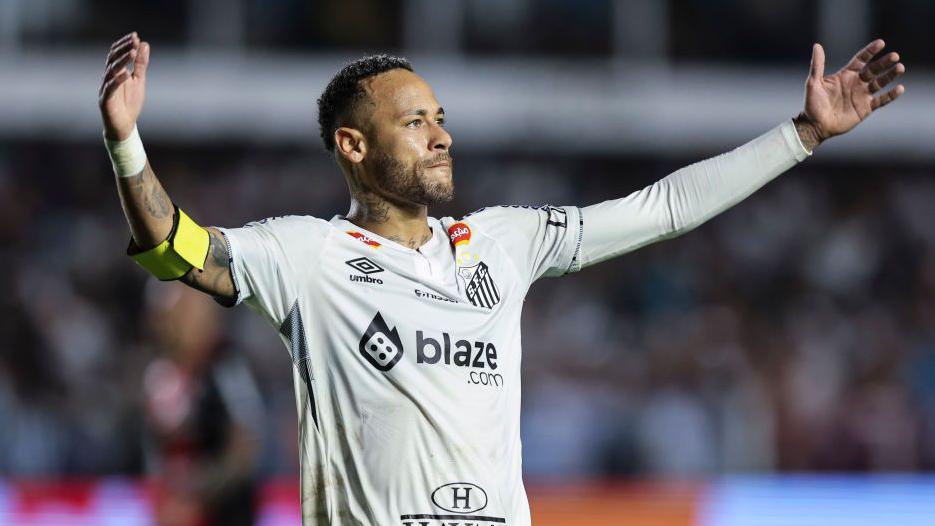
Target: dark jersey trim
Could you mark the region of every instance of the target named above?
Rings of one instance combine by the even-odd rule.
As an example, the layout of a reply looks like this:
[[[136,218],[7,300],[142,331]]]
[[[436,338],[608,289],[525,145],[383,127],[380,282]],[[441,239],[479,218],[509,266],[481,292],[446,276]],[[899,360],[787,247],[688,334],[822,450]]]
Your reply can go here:
[[[293,363],[297,369],[306,387],[308,395],[310,410],[315,426],[319,429],[318,414],[312,384],[312,377],[309,365],[309,352],[305,337],[304,327],[297,299],[282,324],[279,331],[283,335],[289,340]]]
[[[229,238],[219,227],[218,229],[225,241],[227,251],[230,276],[235,293],[233,302],[227,302],[223,298],[216,296],[211,296],[217,303],[226,308],[231,308],[239,304],[241,300],[241,293],[238,287],[234,266],[233,255]]]
[[[501,208],[514,208],[536,210],[543,210],[547,211],[551,208],[561,208],[550,205],[541,205],[537,206],[531,205],[493,205],[480,208],[464,215],[461,219],[464,219],[484,211],[488,209]]]
[[[580,270],[580,265],[579,260],[581,255],[583,236],[583,215],[580,208],[577,210],[579,219],[579,228],[576,247],[573,257],[569,266],[565,273],[566,275],[577,270]]]

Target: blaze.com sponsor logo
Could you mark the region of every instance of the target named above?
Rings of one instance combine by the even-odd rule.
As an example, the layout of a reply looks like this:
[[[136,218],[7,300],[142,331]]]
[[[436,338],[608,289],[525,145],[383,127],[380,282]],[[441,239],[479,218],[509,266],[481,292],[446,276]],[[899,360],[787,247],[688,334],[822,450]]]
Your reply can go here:
[[[436,333],[417,329],[414,343],[416,364],[423,366],[433,366],[442,365],[463,368],[467,371],[467,384],[495,387],[503,387],[504,380],[502,375],[496,371],[498,367],[498,354],[494,343],[455,337],[447,332]],[[405,352],[405,347],[396,327],[391,327],[378,311],[360,339],[358,350],[363,357],[378,370],[386,372],[392,369],[401,359]]]

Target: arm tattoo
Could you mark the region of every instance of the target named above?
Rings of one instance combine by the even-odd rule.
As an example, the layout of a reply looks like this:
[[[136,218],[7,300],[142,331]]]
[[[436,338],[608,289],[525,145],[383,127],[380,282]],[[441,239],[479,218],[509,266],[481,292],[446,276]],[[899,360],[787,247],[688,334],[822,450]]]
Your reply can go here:
[[[181,280],[196,289],[205,292],[222,299],[227,300],[224,304],[233,304],[234,297],[233,282],[230,269],[230,259],[227,250],[227,246],[222,234],[212,228],[209,231],[209,247],[203,271],[193,267]]]
[[[803,112],[793,119],[793,121],[801,142],[805,149],[811,152],[824,140],[821,136],[817,128]]]
[[[217,266],[223,268],[230,268],[230,263],[229,254],[228,254],[225,240],[223,239],[223,235],[214,230],[209,230],[210,241],[209,252],[212,263]]]
[[[210,241],[209,250],[211,265],[209,277],[210,279],[210,288],[216,296],[224,297],[229,299],[230,297],[221,292],[233,286],[233,282],[230,267],[230,259],[225,240],[220,232],[213,228],[209,230]],[[206,261],[206,270],[210,267]]]
[[[132,188],[134,191],[141,192],[143,187],[144,174],[146,173],[145,169],[139,173],[128,178],[128,181],[132,184]]]
[[[168,196],[165,192],[156,182],[150,171],[144,170],[140,178],[140,182],[146,176],[148,184],[147,187],[143,192],[143,197],[147,212],[153,216],[160,219],[168,217],[173,213],[173,206]]]

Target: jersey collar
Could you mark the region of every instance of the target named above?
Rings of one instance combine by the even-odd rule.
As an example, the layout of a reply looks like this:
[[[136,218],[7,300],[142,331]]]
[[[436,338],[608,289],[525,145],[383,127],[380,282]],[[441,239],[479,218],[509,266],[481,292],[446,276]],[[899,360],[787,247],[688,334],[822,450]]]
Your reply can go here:
[[[332,218],[331,222],[345,232],[352,231],[357,231],[376,241],[381,245],[397,251],[413,254],[421,252],[424,253],[435,248],[440,241],[439,235],[445,236],[444,230],[438,220],[433,217],[428,217],[427,219],[432,235],[428,241],[420,247],[420,250],[413,249],[363,228],[347,220],[345,216],[338,214]]]

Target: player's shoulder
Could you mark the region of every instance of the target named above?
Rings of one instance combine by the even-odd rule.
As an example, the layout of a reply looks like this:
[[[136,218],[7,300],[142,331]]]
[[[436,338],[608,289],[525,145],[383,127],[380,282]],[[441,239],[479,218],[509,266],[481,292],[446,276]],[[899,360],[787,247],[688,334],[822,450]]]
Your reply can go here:
[[[251,221],[243,225],[246,227],[264,227],[272,229],[316,229],[323,230],[327,229],[330,225],[326,220],[313,216],[307,215],[286,215],[272,216]]]
[[[464,215],[460,221],[476,223],[482,225],[522,226],[523,223],[534,222],[563,222],[567,212],[566,207],[545,204],[536,206],[528,205],[500,205],[484,207]]]
[[[306,215],[282,215],[263,218],[246,223],[243,227],[262,230],[279,237],[287,238],[296,236],[302,239],[323,238],[327,236],[332,227],[328,221],[314,216]]]
[[[465,214],[461,217],[460,221],[468,221],[480,223],[495,221],[505,219],[537,209],[533,206],[521,205],[493,205],[491,206],[486,206]]]
[[[518,205],[495,205],[481,208],[457,218],[449,217],[443,218],[441,221],[452,243],[457,244],[467,239],[479,239],[484,238],[506,246],[510,245],[510,240],[515,236],[523,237],[536,230],[538,225],[541,221],[541,207]]]

